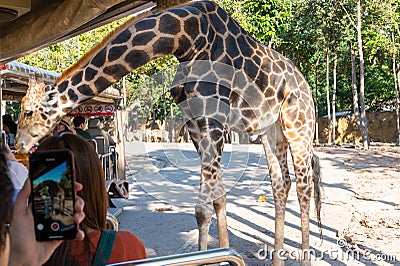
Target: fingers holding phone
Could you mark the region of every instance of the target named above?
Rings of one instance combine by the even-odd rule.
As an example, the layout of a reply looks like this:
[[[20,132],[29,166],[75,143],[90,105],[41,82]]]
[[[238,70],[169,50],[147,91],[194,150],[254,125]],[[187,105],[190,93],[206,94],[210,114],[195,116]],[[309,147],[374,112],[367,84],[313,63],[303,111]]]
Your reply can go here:
[[[84,200],[80,197],[78,195],[74,196],[76,197],[74,208],[75,208],[74,220],[76,224],[80,224],[84,219],[85,218],[84,207]],[[78,230],[76,236],[76,240],[80,240],[79,241],[83,240],[85,235],[83,231],[82,230]],[[75,192],[81,191],[83,188],[82,184],[78,182],[75,181],[74,184]]]
[[[10,260],[10,265],[21,265],[25,264],[40,265],[47,261],[56,248],[62,243],[62,240],[44,241],[40,242],[36,241],[34,226],[34,218],[32,212],[31,204],[27,205],[31,192],[31,188],[30,179],[27,179],[23,187],[18,195],[14,206],[13,217],[10,228],[11,247]],[[84,200],[77,195],[74,207],[75,211],[74,220],[77,224],[81,223],[85,217],[83,210],[84,204]],[[76,237],[77,240],[83,240],[84,234],[83,230],[78,230]],[[75,182],[74,186],[76,192],[82,190],[82,184]]]

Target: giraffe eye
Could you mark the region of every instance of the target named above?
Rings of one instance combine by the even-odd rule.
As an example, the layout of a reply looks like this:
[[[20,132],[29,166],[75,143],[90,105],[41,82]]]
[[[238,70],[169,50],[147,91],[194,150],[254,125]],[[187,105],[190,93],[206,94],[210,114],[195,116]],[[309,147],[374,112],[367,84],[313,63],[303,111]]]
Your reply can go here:
[[[33,111],[27,111],[26,110],[25,115],[27,118],[31,118],[33,115]]]

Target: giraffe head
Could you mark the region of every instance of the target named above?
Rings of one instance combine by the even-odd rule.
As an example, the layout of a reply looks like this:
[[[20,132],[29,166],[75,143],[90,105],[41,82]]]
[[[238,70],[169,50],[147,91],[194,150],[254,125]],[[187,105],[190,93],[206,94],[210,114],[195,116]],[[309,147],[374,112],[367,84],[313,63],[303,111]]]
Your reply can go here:
[[[59,108],[59,91],[53,85],[46,85],[42,82],[38,82],[34,79],[30,79],[26,96],[21,100],[21,113],[16,139],[15,147],[19,153],[27,153],[31,147],[52,130],[61,119],[63,114],[64,114],[62,108]]]

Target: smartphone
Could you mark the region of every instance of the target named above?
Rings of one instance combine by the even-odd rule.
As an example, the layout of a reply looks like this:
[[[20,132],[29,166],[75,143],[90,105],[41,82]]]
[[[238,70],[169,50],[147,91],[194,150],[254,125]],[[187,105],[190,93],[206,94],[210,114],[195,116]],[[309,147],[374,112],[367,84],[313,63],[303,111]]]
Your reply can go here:
[[[75,239],[78,228],[78,225],[74,222],[73,217],[75,212],[74,207],[76,197],[74,188],[75,174],[74,160],[72,152],[68,150],[63,150],[53,151],[41,151],[32,153],[29,157],[29,175],[32,187],[31,198],[35,229],[36,240],[41,241],[54,240]]]

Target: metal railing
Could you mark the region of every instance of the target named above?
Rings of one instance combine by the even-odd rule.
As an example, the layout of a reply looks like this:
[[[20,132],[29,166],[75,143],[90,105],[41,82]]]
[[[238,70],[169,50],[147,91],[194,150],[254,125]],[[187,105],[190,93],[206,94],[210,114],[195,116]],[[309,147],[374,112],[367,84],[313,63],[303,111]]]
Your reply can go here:
[[[239,266],[244,266],[245,264],[243,259],[240,254],[236,251],[230,248],[218,248],[209,250],[186,253],[167,256],[158,257],[141,260],[131,261],[108,265],[110,266],[127,265],[135,265],[158,266],[170,265],[177,266],[188,266],[209,264],[216,263],[226,262],[230,265]]]

